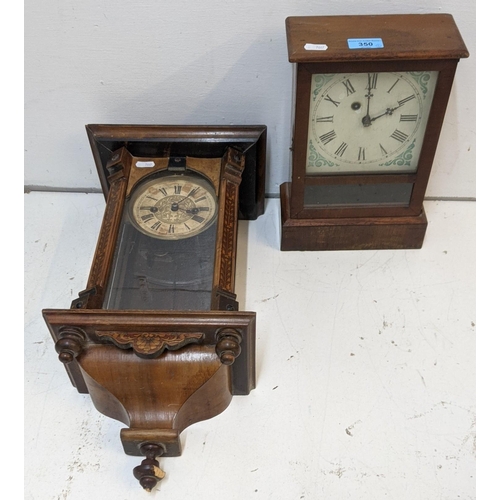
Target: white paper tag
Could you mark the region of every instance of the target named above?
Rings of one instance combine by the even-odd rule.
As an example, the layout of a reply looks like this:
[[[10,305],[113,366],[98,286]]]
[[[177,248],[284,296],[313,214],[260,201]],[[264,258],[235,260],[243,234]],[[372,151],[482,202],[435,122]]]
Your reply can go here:
[[[153,168],[155,165],[154,161],[137,161],[135,165],[138,168]]]
[[[306,50],[317,51],[323,51],[328,49],[328,46],[325,44],[315,44],[307,43],[304,45],[304,49]]]

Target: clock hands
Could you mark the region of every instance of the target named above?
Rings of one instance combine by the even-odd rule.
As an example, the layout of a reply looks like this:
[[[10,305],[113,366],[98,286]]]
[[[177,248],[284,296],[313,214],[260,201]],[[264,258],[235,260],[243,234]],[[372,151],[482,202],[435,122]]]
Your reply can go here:
[[[188,214],[197,214],[199,211],[200,213],[200,208],[196,207],[189,209],[191,208],[184,209],[186,208],[179,207],[177,203],[176,205],[178,206],[174,209],[173,204],[170,210],[175,211],[179,210],[183,211]]]
[[[372,92],[371,94],[372,88],[372,80],[370,75],[369,73],[367,74],[368,78],[368,86],[367,93],[365,96],[367,99],[367,109],[366,114],[362,119],[362,125],[366,127],[371,125],[372,120],[369,114],[370,102],[370,98],[373,97]]]
[[[371,117],[371,122],[372,122],[383,116],[388,115],[392,115],[394,111],[403,105],[404,104],[398,104],[400,105],[391,108],[387,108],[386,111],[372,118]]]
[[[204,207],[193,207],[185,208],[180,205],[190,199],[190,196],[186,196],[180,200],[169,202],[167,198],[166,203],[162,203],[162,207],[154,206],[145,206],[141,207],[142,210],[146,210],[154,214],[158,214],[160,218],[167,215],[166,212],[181,212],[193,216],[197,214],[203,210],[208,210]]]
[[[390,115],[392,115],[394,111],[403,105],[404,103],[391,108],[387,108],[386,111],[374,117],[369,117],[368,114],[362,119],[362,123],[365,127],[369,126],[376,120],[383,116]]]
[[[410,99],[414,98],[414,95],[400,101],[398,101],[398,105],[391,108],[386,108],[385,112],[382,113],[373,117],[370,116],[370,100],[373,96],[372,92],[374,83],[373,75],[369,73],[367,74],[368,80],[367,93],[365,96],[367,99],[367,108],[366,115],[362,117],[362,126],[366,127],[370,126],[373,122],[383,116],[392,115],[394,111],[405,104]]]
[[[193,214],[193,215],[197,214],[200,210],[198,207],[186,208],[181,207],[180,205],[188,199],[191,197],[187,196],[185,197],[179,201],[175,202],[172,203],[171,208],[170,206],[172,212],[178,211],[182,211],[188,214]]]

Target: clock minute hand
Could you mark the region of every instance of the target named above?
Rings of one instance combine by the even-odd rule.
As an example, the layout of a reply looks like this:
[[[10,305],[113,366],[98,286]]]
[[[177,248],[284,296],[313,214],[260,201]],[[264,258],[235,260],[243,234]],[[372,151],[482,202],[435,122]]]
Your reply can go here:
[[[362,119],[362,125],[366,127],[371,125],[372,120],[369,114],[370,103],[370,99],[372,96],[371,91],[371,89],[372,91],[370,74],[368,72],[368,84],[367,93],[365,96],[367,99],[367,109],[366,114]]]
[[[383,116],[388,115],[392,115],[393,112],[397,109],[403,105],[398,105],[398,106],[391,108],[387,108],[385,112],[378,115],[372,118],[371,117],[371,122],[372,122]]]

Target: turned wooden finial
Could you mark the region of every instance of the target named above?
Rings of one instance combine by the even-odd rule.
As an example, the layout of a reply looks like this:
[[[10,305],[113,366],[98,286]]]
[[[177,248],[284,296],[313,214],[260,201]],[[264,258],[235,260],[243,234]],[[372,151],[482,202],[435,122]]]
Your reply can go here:
[[[217,337],[216,352],[223,364],[228,365],[232,365],[241,352],[241,347],[242,335],[237,331],[233,329],[224,329],[218,332]]]
[[[133,470],[134,477],[139,480],[139,482],[144,489],[149,492],[157,485],[157,483],[165,477],[165,472],[159,467],[159,463],[156,459],[156,457],[160,456],[165,452],[162,446],[152,443],[148,443],[141,446],[140,450],[142,454],[146,456],[139,466],[135,467]]]
[[[81,329],[74,327],[62,327],[59,333],[59,339],[54,346],[59,355],[59,360],[63,363],[70,363],[83,351],[83,343],[85,339],[85,334]]]

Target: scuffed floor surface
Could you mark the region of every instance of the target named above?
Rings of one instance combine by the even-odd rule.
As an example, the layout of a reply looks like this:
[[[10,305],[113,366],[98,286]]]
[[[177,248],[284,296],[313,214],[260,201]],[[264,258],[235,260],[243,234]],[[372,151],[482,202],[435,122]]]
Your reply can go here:
[[[422,250],[287,253],[279,251],[279,200],[268,200],[265,214],[256,221],[240,223],[236,285],[241,310],[257,311],[257,387],[250,396],[235,397],[227,410],[215,418],[193,425],[182,434],[183,456],[159,459],[166,476],[154,493],[146,494],[131,474],[141,458],[125,456],[118,434],[123,425],[96,412],[88,395],[77,394],[57,357],[40,311],[44,308],[66,308],[85,286],[105,204],[101,194],[33,193],[25,195],[25,499],[32,500],[144,499],[251,500],[334,500],[394,500],[475,499],[475,204],[471,202],[426,202],[429,229]]]

